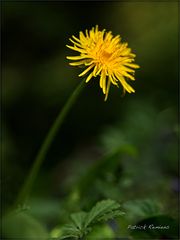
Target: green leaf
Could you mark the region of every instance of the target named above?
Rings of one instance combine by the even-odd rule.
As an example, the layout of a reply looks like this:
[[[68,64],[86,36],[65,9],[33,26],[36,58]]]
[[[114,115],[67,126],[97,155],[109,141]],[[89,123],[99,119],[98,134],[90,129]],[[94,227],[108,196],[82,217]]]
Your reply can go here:
[[[35,239],[41,238],[42,240],[48,238],[48,234],[46,230],[42,224],[29,214],[26,213],[22,211],[18,212],[16,211],[15,213],[14,211],[10,213],[3,217],[2,222],[2,228],[3,236],[7,238],[25,239],[26,238],[37,238]]]
[[[157,215],[162,213],[162,211],[160,203],[153,199],[137,199],[139,200],[134,200],[126,202],[123,206],[127,213],[126,217],[132,221],[134,220],[137,221],[137,219],[143,219],[148,217]]]
[[[104,200],[100,202],[97,203],[91,210],[88,214],[85,223],[85,227],[86,227],[91,224],[101,220],[103,220],[103,216],[110,214],[111,214],[111,219],[113,216],[113,212],[118,209],[120,208],[120,204],[114,201],[115,200],[107,199],[109,200]],[[116,213],[117,215],[117,212]]]
[[[73,224],[66,224],[65,226],[64,224],[63,230],[67,232],[78,232],[78,231],[77,227]]]
[[[60,239],[64,239],[67,238],[72,237],[76,239],[80,237],[81,233],[80,232],[78,228],[77,230],[77,227],[73,224],[66,224],[62,229],[63,234],[62,235],[60,238]]]
[[[95,223],[99,223],[101,221],[106,221],[108,220],[124,214],[123,212],[119,210],[120,206],[121,205],[113,200],[107,199],[109,200],[104,200],[99,202],[87,213],[85,212],[81,212],[75,213],[70,216],[72,223],[64,226],[63,230],[63,234],[60,239],[64,239],[72,237],[73,239],[77,239],[81,238],[85,236],[91,231],[92,231],[91,225]]]
[[[115,219],[113,218],[124,215],[125,213],[119,210],[114,210],[116,211],[113,211],[109,213],[105,214],[97,219],[99,220],[97,221],[107,221],[111,219]]]
[[[102,239],[100,240],[106,239],[110,239],[108,240],[113,239],[111,240],[115,239],[115,234],[113,230],[109,225],[105,224],[101,224],[101,225],[94,226],[93,230],[92,231],[88,236],[87,238],[86,236],[86,240],[93,240],[100,239],[98,240]]]
[[[71,214],[70,216],[73,222],[76,226],[77,228],[82,229],[83,227],[84,222],[86,217],[87,217],[87,213],[85,212],[79,212],[77,213]]]
[[[61,240],[69,238],[73,238],[78,239],[78,236],[73,234],[66,234],[62,236],[58,239]]]

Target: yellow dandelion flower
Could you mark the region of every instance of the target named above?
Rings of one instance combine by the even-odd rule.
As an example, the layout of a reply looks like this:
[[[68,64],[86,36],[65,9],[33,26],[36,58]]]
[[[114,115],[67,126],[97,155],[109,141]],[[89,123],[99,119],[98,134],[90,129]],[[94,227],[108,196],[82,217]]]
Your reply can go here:
[[[128,93],[135,92],[135,90],[127,83],[126,78],[131,80],[135,80],[134,76],[135,70],[133,70],[140,67],[137,64],[133,63],[136,55],[131,52],[131,48],[128,48],[128,43],[122,43],[121,41],[120,34],[114,37],[111,31],[106,32],[106,30],[100,31],[98,29],[98,24],[95,28],[94,26],[90,31],[86,30],[84,34],[81,30],[79,34],[79,38],[73,36],[69,39],[73,44],[73,46],[65,45],[69,48],[78,52],[81,55],[75,56],[68,56],[67,59],[75,61],[70,63],[70,65],[75,66],[86,66],[86,68],[83,72],[79,74],[79,77],[83,76],[87,74],[86,82],[89,82],[93,77],[100,76],[100,82],[99,80],[100,87],[105,95],[105,102],[107,99],[111,83],[118,87],[118,83],[120,82],[123,88],[124,94],[127,90]]]

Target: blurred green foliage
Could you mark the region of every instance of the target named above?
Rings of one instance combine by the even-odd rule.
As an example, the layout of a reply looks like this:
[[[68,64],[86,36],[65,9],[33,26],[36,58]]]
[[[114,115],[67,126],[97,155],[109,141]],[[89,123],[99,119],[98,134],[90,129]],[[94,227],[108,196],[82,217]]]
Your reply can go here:
[[[64,226],[62,231],[63,233],[60,237],[60,239],[67,239],[71,238],[78,239],[82,239],[87,236],[85,235],[89,235],[89,232],[93,232],[93,229],[94,225],[99,225],[99,222],[105,221],[124,215],[124,214],[125,213],[120,210],[120,205],[116,202],[114,200],[108,199],[107,200],[103,200],[99,202],[88,212],[84,212],[82,211],[77,213],[71,214],[71,223]],[[110,237],[114,237],[113,233],[112,235],[111,233]],[[96,233],[96,229],[95,227],[95,231]],[[109,234],[108,230],[107,233]],[[107,237],[107,235],[104,236]]]
[[[103,199],[112,199],[122,205],[125,215],[108,222],[95,226],[88,239],[111,238],[119,237],[130,239],[178,239],[177,223],[178,219],[178,143],[179,139],[178,112],[178,2],[157,2],[23,2],[2,2],[2,21],[1,25],[2,37],[2,136],[1,140],[2,156],[2,200],[3,226],[2,238],[25,237],[45,238],[60,236],[64,224],[68,223],[70,215],[82,211],[89,212],[95,204]],[[27,209],[9,215],[9,211],[29,171],[36,154],[47,131],[65,102],[81,79],[77,76],[81,70],[69,66],[65,56],[71,54],[66,47],[72,34],[77,35],[80,30],[89,29],[96,24],[121,36],[123,41],[127,41],[132,50],[137,55],[136,61],[141,67],[136,73],[136,81],[132,83],[136,90],[136,94],[128,94],[121,98],[122,89],[110,88],[109,100],[105,103],[96,79],[89,82],[68,117],[52,146],[48,154],[37,180]],[[169,225],[169,230],[131,230],[128,225]]]
[[[48,235],[48,233],[44,226],[35,219],[35,218],[28,214],[22,211],[18,211],[20,212],[12,212],[7,215],[3,218],[2,224],[3,234],[6,238],[11,239],[28,239],[36,237],[36,239],[40,238],[47,239]]]

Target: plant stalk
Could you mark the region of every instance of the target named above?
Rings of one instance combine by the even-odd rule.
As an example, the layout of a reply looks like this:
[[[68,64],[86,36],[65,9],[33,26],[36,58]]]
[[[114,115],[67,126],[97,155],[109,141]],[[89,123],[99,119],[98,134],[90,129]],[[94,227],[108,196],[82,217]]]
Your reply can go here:
[[[66,117],[76,100],[84,86],[84,81],[81,81],[67,101],[63,108],[62,109],[59,113],[48,133],[38,152],[32,167],[28,176],[25,181],[21,190],[18,196],[15,204],[18,205],[25,205],[27,202],[33,186],[33,184],[36,178],[48,151],[53,141],[64,121]]]

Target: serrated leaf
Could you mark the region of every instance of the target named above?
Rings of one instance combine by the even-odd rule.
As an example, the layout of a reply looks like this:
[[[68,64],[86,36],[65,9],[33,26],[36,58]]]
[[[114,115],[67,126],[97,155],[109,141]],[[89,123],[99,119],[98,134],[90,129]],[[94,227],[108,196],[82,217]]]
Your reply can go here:
[[[128,212],[127,217],[127,218],[132,219],[136,219],[134,220],[146,218],[152,216],[159,214],[161,214],[161,207],[160,203],[152,199],[142,199],[140,200],[134,200],[126,202],[123,207],[125,208],[126,212]]]
[[[85,222],[85,227],[86,227],[91,224],[97,221],[98,221],[99,218],[103,217],[103,215],[106,215],[120,208],[120,204],[114,201],[115,200],[107,199],[109,200],[104,200],[100,202],[97,203],[91,210],[88,214],[86,219]]]
[[[68,237],[78,238],[80,236],[80,232],[79,231],[74,224],[66,224],[62,229],[63,235],[59,238],[61,239],[70,238]]]
[[[100,221],[98,222],[103,221],[107,221],[116,217],[124,215],[125,213],[119,210],[114,210],[116,211],[113,211],[102,216],[97,219],[97,221]]]
[[[60,239],[72,238],[77,239],[81,238],[87,235],[92,229],[90,225],[91,225],[98,222],[99,221],[106,221],[115,217],[120,216],[124,214],[123,212],[119,210],[120,206],[120,204],[113,200],[109,199],[108,200],[104,200],[97,203],[89,212],[89,213],[84,212],[80,212],[72,214],[70,216],[72,223],[72,224],[65,225],[62,230],[63,234]]]
[[[78,233],[79,231],[75,225],[73,224],[68,224],[64,225],[64,227],[62,229],[62,231],[66,233],[67,235],[67,231],[69,233]]]
[[[76,226],[77,228],[81,230],[83,227],[85,220],[86,216],[87,218],[87,213],[85,212],[79,212],[77,213],[71,214],[70,216],[73,222]]]
[[[61,240],[69,238],[76,238],[77,240],[77,236],[70,234],[62,236],[58,239]]]

